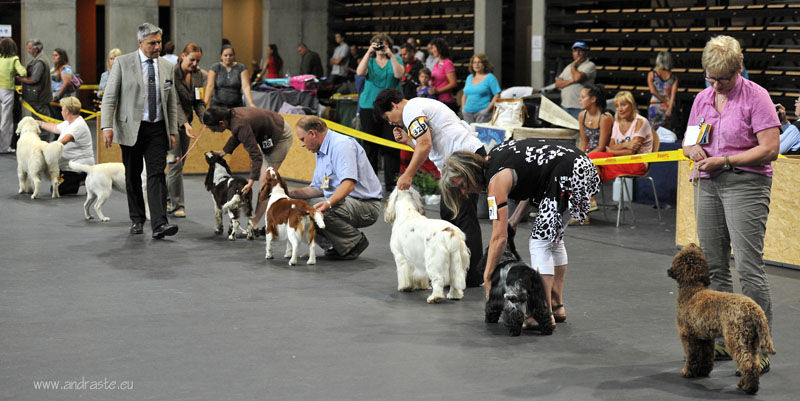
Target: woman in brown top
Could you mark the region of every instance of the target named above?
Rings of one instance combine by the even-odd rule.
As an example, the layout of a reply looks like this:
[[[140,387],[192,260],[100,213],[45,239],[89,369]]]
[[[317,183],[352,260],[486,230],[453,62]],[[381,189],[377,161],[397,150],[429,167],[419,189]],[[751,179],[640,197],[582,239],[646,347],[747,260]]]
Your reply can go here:
[[[202,49],[195,43],[188,43],[178,59],[178,68],[174,68],[174,80],[178,96],[178,105],[177,114],[179,134],[175,145],[169,152],[176,158],[182,157],[186,154],[191,139],[195,138],[192,128],[192,124],[194,113],[201,117],[205,111],[205,105],[199,91],[203,86],[203,77],[198,65],[202,57]],[[168,164],[166,177],[167,181],[168,197],[167,210],[175,217],[185,217],[184,196],[182,175],[184,160],[180,162]]]
[[[215,153],[221,156],[232,153],[241,143],[251,158],[251,169],[248,183],[243,189],[243,193],[247,193],[252,187],[256,178],[263,187],[266,179],[266,168],[271,167],[277,171],[288,153],[294,138],[292,128],[278,112],[252,107],[241,107],[230,109],[219,107],[211,107],[203,114],[203,122],[211,130],[215,132],[222,132],[229,128],[232,135],[221,151]],[[263,216],[266,209],[266,203],[257,204],[255,220],[259,221]]]

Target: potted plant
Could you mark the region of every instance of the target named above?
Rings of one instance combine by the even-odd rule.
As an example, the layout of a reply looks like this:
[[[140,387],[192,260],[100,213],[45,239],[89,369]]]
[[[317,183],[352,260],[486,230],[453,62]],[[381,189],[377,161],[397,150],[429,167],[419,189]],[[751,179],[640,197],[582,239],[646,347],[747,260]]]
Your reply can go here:
[[[438,181],[434,175],[428,172],[418,171],[412,179],[412,185],[422,196],[426,205],[439,205],[440,199]]]

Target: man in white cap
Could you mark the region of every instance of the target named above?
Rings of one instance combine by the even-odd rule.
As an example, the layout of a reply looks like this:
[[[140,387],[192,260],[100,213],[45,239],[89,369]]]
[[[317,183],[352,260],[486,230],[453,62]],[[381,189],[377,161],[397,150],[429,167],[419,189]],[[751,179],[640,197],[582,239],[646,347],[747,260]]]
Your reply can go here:
[[[577,119],[581,109],[578,99],[582,88],[587,84],[595,84],[596,68],[595,64],[588,59],[588,47],[585,42],[579,41],[572,44],[572,56],[574,61],[565,67],[561,74],[557,78],[555,84],[556,88],[561,89],[561,106]]]

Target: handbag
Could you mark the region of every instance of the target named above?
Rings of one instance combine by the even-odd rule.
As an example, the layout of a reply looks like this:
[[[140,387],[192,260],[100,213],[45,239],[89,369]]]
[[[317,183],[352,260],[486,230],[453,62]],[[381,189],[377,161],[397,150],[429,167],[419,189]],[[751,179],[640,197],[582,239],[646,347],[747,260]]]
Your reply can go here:
[[[491,123],[493,125],[505,127],[521,127],[526,119],[527,111],[522,99],[498,99],[495,103],[494,111],[492,116]]]
[[[79,74],[75,73],[72,74],[71,83],[73,87],[73,90],[77,91],[81,86],[84,83]]]

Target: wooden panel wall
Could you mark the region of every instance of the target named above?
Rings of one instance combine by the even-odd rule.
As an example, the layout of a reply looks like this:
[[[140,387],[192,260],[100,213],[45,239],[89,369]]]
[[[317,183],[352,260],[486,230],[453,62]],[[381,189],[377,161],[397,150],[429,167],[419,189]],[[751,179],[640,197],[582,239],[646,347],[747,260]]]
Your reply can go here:
[[[800,267],[800,250],[797,246],[800,241],[800,233],[797,229],[800,225],[800,198],[798,190],[800,186],[800,159],[787,159],[780,159],[773,163],[774,172],[771,193],[770,211],[767,222],[767,230],[765,238],[764,259],[768,261],[782,263]],[[676,233],[676,246],[683,246],[692,242],[697,243],[696,230],[696,222],[694,214],[694,189],[688,178],[690,171],[689,162],[683,161],[679,163]]]

